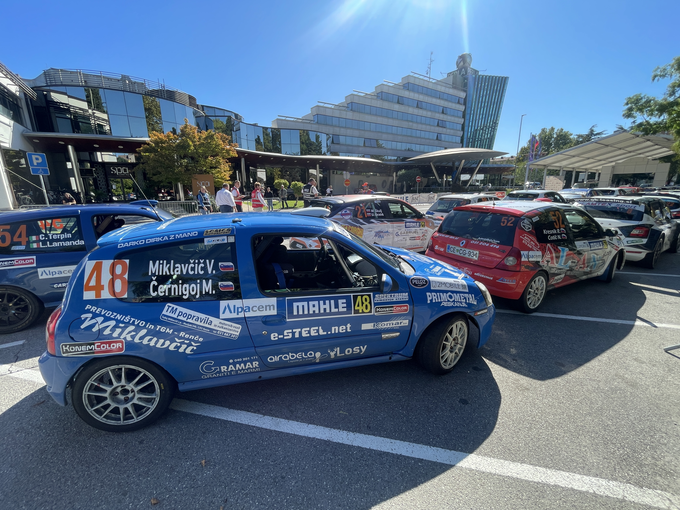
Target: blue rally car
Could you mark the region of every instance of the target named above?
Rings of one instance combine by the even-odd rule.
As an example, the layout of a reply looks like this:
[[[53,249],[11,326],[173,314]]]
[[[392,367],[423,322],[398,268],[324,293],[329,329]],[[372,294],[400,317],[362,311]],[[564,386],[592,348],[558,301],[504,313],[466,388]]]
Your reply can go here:
[[[172,215],[164,211],[154,209],[155,201],[140,201],[128,204],[114,205],[83,205],[48,207],[39,209],[10,211],[0,214],[0,334],[20,331],[30,326],[41,314],[44,307],[55,307],[60,304],[69,279],[76,266],[89,250],[95,248],[98,238],[121,226],[171,219]]]
[[[309,216],[329,213],[323,209],[308,209],[295,213],[216,215],[184,218],[115,231],[103,237],[72,274],[62,306],[54,311],[47,324],[47,351],[40,357],[40,369],[50,394],[63,406],[69,386],[74,409],[86,423],[106,431],[131,431],[152,423],[166,410],[176,390],[184,391],[411,358],[415,355],[426,369],[440,375],[452,370],[463,353],[472,324],[479,329],[478,348],[489,339],[496,311],[486,288],[445,263],[402,249],[372,246],[327,219]]]

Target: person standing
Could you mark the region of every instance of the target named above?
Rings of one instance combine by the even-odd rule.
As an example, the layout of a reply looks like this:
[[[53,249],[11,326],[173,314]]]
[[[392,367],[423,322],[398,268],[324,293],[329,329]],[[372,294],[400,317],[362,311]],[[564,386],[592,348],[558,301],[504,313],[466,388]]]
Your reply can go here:
[[[237,212],[243,212],[242,205],[242,200],[246,195],[241,194],[240,187],[240,183],[238,180],[234,182],[231,192],[234,199],[235,204],[235,208]]]
[[[251,202],[252,208],[254,212],[261,212],[265,206],[265,201],[262,195],[261,190],[261,183],[255,183],[255,187],[251,193]]]
[[[205,186],[201,186],[201,187],[197,195],[198,207],[199,214],[204,215],[211,213],[211,208],[210,197]]]
[[[333,188],[330,184],[326,191],[326,196],[330,197],[333,196]]]
[[[281,185],[281,187],[279,191],[279,197],[281,201],[281,208],[288,208],[287,200],[288,194],[287,190],[284,185]]]
[[[229,184],[224,182],[222,189],[217,192],[215,200],[216,204],[219,208],[221,213],[230,213],[234,211],[235,203],[234,198],[229,189]]]
[[[318,198],[318,190],[316,187],[316,182],[314,178],[310,178],[307,184],[303,188],[303,207],[309,207],[311,198]]]
[[[264,197],[266,200],[268,207],[269,211],[273,211],[273,197],[274,195],[270,187],[267,187],[265,193],[264,192]]]

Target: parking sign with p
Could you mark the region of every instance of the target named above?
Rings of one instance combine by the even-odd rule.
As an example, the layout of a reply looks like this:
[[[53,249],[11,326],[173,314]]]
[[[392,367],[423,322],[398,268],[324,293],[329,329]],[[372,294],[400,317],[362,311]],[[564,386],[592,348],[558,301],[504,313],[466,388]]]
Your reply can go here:
[[[32,175],[50,175],[46,157],[44,153],[32,153],[28,152],[27,155],[29,165]]]

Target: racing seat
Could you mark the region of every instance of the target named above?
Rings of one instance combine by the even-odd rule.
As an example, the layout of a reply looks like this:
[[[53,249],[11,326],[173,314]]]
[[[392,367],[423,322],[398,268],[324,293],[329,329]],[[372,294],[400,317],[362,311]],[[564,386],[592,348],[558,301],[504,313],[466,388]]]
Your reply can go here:
[[[294,269],[292,264],[288,263],[288,251],[286,247],[276,242],[272,242],[265,250],[259,258],[257,263],[258,273],[261,288],[266,291],[283,290],[288,289]]]

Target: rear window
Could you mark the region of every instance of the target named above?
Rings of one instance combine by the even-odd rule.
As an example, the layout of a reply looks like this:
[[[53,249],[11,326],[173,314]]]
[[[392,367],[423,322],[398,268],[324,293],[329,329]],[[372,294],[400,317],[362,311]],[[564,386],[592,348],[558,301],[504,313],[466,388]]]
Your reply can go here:
[[[20,255],[24,253],[44,253],[78,251],[86,251],[83,235],[78,217],[61,217],[17,222],[0,225],[0,254],[7,255]]]
[[[469,204],[470,200],[460,198],[458,199],[441,199],[436,202],[430,207],[429,212],[435,212],[448,213],[455,207]]]
[[[539,197],[539,195],[535,193],[534,193],[511,192],[511,193],[507,195],[507,199],[518,200],[533,200]]]
[[[444,219],[439,230],[442,233],[454,236],[508,246],[512,246],[514,242],[515,229],[519,222],[520,218],[513,216],[488,212],[466,211],[454,211]]]
[[[633,221],[640,222],[643,218],[645,206],[644,205],[621,201],[622,202],[586,201],[580,201],[576,204],[581,206],[594,218],[618,220],[621,221]]]

